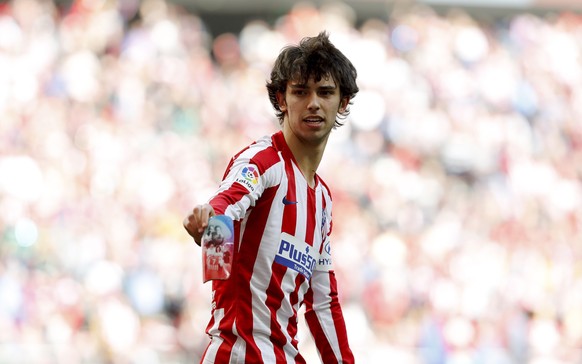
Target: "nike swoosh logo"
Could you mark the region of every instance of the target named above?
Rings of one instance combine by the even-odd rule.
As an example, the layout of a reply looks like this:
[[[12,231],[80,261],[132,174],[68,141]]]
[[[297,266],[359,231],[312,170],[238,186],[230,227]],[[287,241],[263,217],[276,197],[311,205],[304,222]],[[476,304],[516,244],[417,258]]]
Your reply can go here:
[[[283,204],[288,205],[296,204],[299,202],[295,201],[292,201],[287,199],[285,195],[282,200]]]

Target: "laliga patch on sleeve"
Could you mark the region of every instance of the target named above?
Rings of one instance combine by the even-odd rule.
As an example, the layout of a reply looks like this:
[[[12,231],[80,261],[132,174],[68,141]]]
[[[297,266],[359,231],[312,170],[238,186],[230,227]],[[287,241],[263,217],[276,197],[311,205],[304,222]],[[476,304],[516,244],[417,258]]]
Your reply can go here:
[[[237,175],[235,181],[242,185],[246,187],[249,192],[254,192],[259,183],[259,179],[260,175],[257,166],[250,164],[243,167]]]

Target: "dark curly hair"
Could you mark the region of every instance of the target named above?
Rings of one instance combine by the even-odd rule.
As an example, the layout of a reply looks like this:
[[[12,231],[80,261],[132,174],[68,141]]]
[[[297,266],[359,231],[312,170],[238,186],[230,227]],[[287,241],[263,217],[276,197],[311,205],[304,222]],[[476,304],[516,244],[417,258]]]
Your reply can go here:
[[[305,83],[312,78],[317,83],[323,78],[331,76],[339,87],[341,99],[350,98],[349,105],[359,90],[356,83],[357,73],[356,69],[343,53],[336,48],[330,41],[327,32],[323,31],[317,37],[307,37],[302,39],[298,46],[286,46],[281,52],[275,62],[269,80],[266,85],[270,101],[274,108],[278,119],[282,124],[285,113],[281,109],[277,99],[277,92],[285,93],[288,82],[292,80]],[[338,113],[335,123],[336,127],[344,124],[338,120],[345,119],[350,112],[347,107],[344,112]]]

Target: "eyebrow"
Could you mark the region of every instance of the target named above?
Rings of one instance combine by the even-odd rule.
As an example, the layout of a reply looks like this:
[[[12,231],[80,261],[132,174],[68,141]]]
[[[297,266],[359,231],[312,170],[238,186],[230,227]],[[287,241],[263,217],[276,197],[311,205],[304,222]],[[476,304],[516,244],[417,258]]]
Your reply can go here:
[[[323,85],[317,87],[317,90],[335,90],[337,87],[338,86],[330,85]],[[307,84],[292,84],[288,87],[295,89],[303,89],[308,88]]]

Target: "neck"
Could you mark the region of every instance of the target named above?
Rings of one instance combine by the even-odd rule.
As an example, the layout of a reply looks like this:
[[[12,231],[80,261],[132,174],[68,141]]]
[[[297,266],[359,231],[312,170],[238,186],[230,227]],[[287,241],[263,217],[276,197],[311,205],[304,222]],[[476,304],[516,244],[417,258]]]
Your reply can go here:
[[[315,177],[317,169],[322,159],[325,148],[327,142],[327,138],[323,141],[317,144],[311,144],[289,135],[284,132],[286,142],[307,182],[310,187],[315,187]]]

